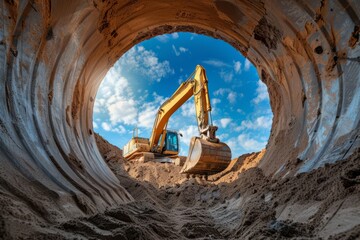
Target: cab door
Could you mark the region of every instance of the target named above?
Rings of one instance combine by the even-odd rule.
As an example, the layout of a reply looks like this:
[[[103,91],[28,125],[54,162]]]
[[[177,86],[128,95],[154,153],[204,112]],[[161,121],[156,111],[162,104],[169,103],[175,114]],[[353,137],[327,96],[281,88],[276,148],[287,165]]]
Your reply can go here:
[[[163,153],[167,155],[177,155],[179,151],[179,142],[178,135],[176,132],[172,132],[168,131],[166,134],[165,144],[164,147],[164,151]]]

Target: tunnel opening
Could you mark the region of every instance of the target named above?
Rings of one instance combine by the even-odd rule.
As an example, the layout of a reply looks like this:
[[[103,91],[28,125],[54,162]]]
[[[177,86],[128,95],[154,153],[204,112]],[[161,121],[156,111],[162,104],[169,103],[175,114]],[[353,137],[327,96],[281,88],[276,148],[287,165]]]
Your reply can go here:
[[[0,147],[1,237],[10,238],[68,235],[105,238],[110,235],[131,238],[172,236],[176,238],[200,238],[202,232],[210,232],[208,237],[250,238],[271,236],[275,238],[299,236],[304,237],[341,238],[358,236],[359,210],[357,205],[359,188],[358,173],[360,137],[359,92],[359,8],[355,1],[280,1],[276,2],[246,1],[231,2],[226,0],[186,2],[146,1],[28,1],[3,1],[1,5],[0,58],[1,90],[0,99]],[[222,184],[206,192],[194,181],[178,187],[179,191],[164,188],[156,197],[148,190],[151,186],[129,181],[125,176],[111,171],[99,152],[92,129],[92,116],[95,94],[108,69],[131,47],[153,36],[184,31],[200,33],[223,40],[236,48],[255,65],[262,80],[268,87],[274,117],[267,149],[257,168],[240,173],[249,176],[228,185]],[[184,196],[173,205],[168,205],[167,199],[180,196],[185,187],[192,189],[198,198]],[[203,200],[206,211],[196,212],[191,206],[200,207]],[[173,215],[164,214],[170,208],[179,210]],[[176,230],[162,223],[164,219]]]
[[[232,151],[232,159],[237,159],[241,154],[260,151],[265,148],[272,123],[272,117],[266,85],[260,80],[256,70],[249,60],[245,58],[235,49],[224,42],[198,34],[176,32],[171,34],[160,35],[136,45],[123,55],[108,72],[98,90],[94,104],[93,122],[94,130],[111,143],[122,149],[127,142],[134,136],[134,129],[136,128],[136,135],[147,138],[151,135],[154,122],[159,108],[191,74],[197,64],[203,65],[206,69],[209,86],[210,98],[213,110],[211,115],[213,124],[219,127],[217,135],[221,141],[229,145]],[[191,137],[199,135],[195,111],[194,97],[192,97],[173,114],[166,127],[181,134],[179,155],[186,159]]]

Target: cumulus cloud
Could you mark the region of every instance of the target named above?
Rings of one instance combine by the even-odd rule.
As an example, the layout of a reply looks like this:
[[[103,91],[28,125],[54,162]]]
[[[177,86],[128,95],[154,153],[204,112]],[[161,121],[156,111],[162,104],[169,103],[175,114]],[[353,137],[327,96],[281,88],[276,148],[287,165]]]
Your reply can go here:
[[[101,125],[104,130],[108,132],[115,132],[121,134],[122,134],[126,132],[126,130],[123,126],[119,125],[118,126],[114,126],[106,122],[102,122],[102,124]]]
[[[125,78],[121,76],[120,71],[120,67],[118,63],[113,66],[114,67],[110,69],[105,78],[97,94],[96,99],[94,106],[94,112],[101,114],[107,114],[110,120],[111,125],[114,126],[119,123],[128,124],[132,124],[136,123],[137,112],[137,103],[134,99],[133,92],[129,85],[129,81]],[[104,130],[109,129],[109,126],[103,125]]]
[[[248,59],[245,59],[244,68],[245,71],[248,71],[250,69],[251,63]]]
[[[272,116],[261,116],[252,121],[250,120],[245,120],[241,122],[240,126],[235,129],[237,131],[239,131],[247,129],[254,129],[254,130],[262,128],[263,129],[268,129],[271,127],[272,123]]]
[[[229,88],[219,88],[218,90],[214,91],[214,95],[217,96],[224,96],[226,95],[228,101],[232,104],[236,102],[237,94],[237,93],[233,91]]]
[[[213,105],[217,105],[215,104],[221,103],[221,100],[217,98],[213,98],[212,100],[211,98],[211,104]]]
[[[156,106],[150,103],[146,103],[143,110],[139,112],[138,121],[138,125],[139,127],[143,127],[149,129],[151,129],[153,126],[154,122],[159,106]]]
[[[225,141],[223,140],[229,137],[229,134],[225,133],[218,135],[217,136],[218,139],[219,137],[220,141]]]
[[[125,128],[119,124],[132,125],[138,125],[139,127],[150,128],[152,127],[158,109],[161,104],[166,99],[154,93],[153,96],[154,100],[144,104],[145,99],[149,92],[144,91],[141,97],[136,97],[128,80],[121,75],[121,68],[128,67],[121,62],[117,62],[110,70],[106,76],[97,94],[94,108],[94,112],[108,115],[109,123],[102,124],[103,129],[106,131],[110,131],[122,133],[125,132]],[[149,56],[148,62],[150,66],[157,63],[156,56]],[[139,47],[136,51],[141,52],[147,51],[143,47]],[[131,61],[131,57],[128,57],[127,62]],[[137,95],[142,92],[137,91]]]
[[[155,37],[155,39],[156,39],[161,42],[164,43],[168,42],[169,40],[169,36],[165,34],[164,35],[160,35]]]
[[[231,121],[232,123],[232,119],[230,118],[222,118],[221,120],[220,118],[220,123],[222,128],[226,128],[228,126]]]
[[[120,63],[123,68],[130,70],[135,70],[141,74],[147,77],[151,80],[155,80],[159,82],[162,78],[166,76],[167,74],[174,73],[174,70],[170,67],[170,63],[166,60],[164,61],[160,61],[154,52],[150,50],[146,50],[143,46],[136,46],[131,49],[120,59]]]
[[[241,134],[237,137],[234,137],[229,139],[226,143],[232,150],[232,152],[238,152],[240,149],[241,148],[245,150],[247,152],[253,152],[263,150],[261,149],[265,148],[267,142],[265,141],[258,141],[258,140],[251,137],[247,134]]]
[[[136,124],[137,110],[136,102],[132,99],[119,99],[116,103],[110,104],[108,107],[109,114],[110,116],[110,120],[112,124],[122,123],[130,125],[131,124]]]
[[[226,92],[230,90],[231,89],[225,88],[221,88],[217,89],[215,92],[214,90],[214,95],[217,96],[223,96]]]
[[[102,122],[101,127],[102,125],[102,128],[106,131],[110,131],[111,129],[111,128],[110,124],[106,123],[107,122]]]
[[[221,78],[226,82],[231,82],[233,79],[234,75],[232,71],[226,71],[222,69],[219,74],[220,75],[220,79]]]
[[[148,128],[146,129],[151,129],[153,126],[158,110],[161,105],[166,99],[163,97],[154,93],[153,95],[154,99],[153,101],[145,103],[143,103],[139,106],[140,110],[139,114],[138,115],[138,126],[141,127]]]
[[[126,133],[126,130],[123,126],[119,125],[118,127],[114,129],[114,131],[121,134]]]
[[[173,39],[175,39],[179,38],[179,36],[177,32],[173,33],[171,35]]]
[[[215,114],[213,115],[217,114],[219,109],[218,108],[218,104],[221,103],[221,99],[217,98],[211,98],[212,112],[212,114]]]
[[[182,133],[183,137],[180,138],[181,142],[182,142],[186,145],[189,146],[190,142],[190,139],[194,136],[199,136],[199,134],[198,127],[195,125],[190,125],[188,126],[183,128],[178,132]]]
[[[259,141],[253,138],[246,134],[240,134],[237,139],[240,146],[246,150],[247,151],[259,151],[265,147],[267,142],[265,141]]]
[[[233,152],[237,149],[239,145],[237,140],[236,138],[232,138],[230,139],[225,142],[229,147],[232,151]]]
[[[181,115],[185,117],[194,117],[195,119],[195,106],[194,102],[193,97],[192,98],[188,100],[185,104],[182,105],[180,109],[181,111]]]
[[[93,122],[93,128],[96,129],[98,128],[98,124],[94,121]]]
[[[241,62],[239,61],[235,61],[234,64],[234,69],[235,73],[241,73]]]
[[[235,92],[231,91],[230,91],[227,97],[227,98],[230,104],[231,103],[232,104],[236,102],[236,100],[237,94]]]
[[[256,104],[257,104],[261,102],[269,99],[268,91],[266,85],[259,79],[257,83],[257,87],[256,92],[257,96],[251,101]]]

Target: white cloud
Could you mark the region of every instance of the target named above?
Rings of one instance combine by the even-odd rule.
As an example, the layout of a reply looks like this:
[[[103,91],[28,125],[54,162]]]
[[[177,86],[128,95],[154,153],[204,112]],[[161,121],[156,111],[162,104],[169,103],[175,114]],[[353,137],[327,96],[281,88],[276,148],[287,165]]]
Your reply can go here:
[[[241,114],[245,114],[244,110],[243,110],[239,108],[235,110],[237,111],[237,112]]]
[[[261,116],[252,121],[250,120],[245,120],[241,122],[240,126],[235,129],[237,131],[241,131],[247,129],[252,129],[256,130],[261,128],[264,129],[268,129],[271,127],[272,123],[272,116]]]
[[[159,108],[161,104],[165,102],[166,99],[167,101],[167,97],[162,97],[164,96],[159,95],[155,92],[151,95],[153,95],[154,101],[152,103],[158,106]]]
[[[106,122],[102,122],[102,124],[101,125],[104,130],[110,132],[108,131],[113,132],[115,132],[121,134],[125,133],[126,131],[126,130],[123,126],[119,125],[116,127],[115,127],[110,124]]]
[[[122,123],[130,125],[131,124],[136,124],[136,119],[138,111],[137,109],[136,102],[132,99],[119,99],[119,100],[112,104],[108,105],[108,110],[110,118],[111,123],[114,125],[118,123]]]
[[[195,106],[193,98],[192,98],[187,101],[187,102],[182,105],[180,109],[181,109],[181,115],[185,117],[191,117],[195,118]]]
[[[220,96],[218,95],[223,96],[226,92],[230,91],[230,89],[224,88],[219,88],[218,90],[214,91],[214,95],[216,96]]]
[[[259,151],[265,147],[267,142],[266,141],[260,142],[250,137],[249,135],[245,134],[240,134],[237,139],[238,140],[238,144],[242,147],[247,151]]]
[[[188,49],[183,47],[179,47],[178,49],[174,46],[176,45],[172,45],[172,48],[176,56],[180,56],[181,53],[184,53],[188,51]]]
[[[217,98],[212,98],[211,101],[212,106],[213,105],[218,105],[216,104],[221,103],[221,100]]]
[[[267,91],[267,86],[259,79],[257,83],[257,84],[258,85],[256,90],[257,96],[251,101],[256,104],[257,104],[261,102],[269,99],[268,90]]]
[[[135,101],[133,96],[133,92],[129,84],[128,80],[120,75],[120,67],[117,62],[109,71],[105,77],[100,87],[96,96],[96,100],[94,106],[94,112],[96,113],[107,114],[110,120],[112,127],[119,123],[129,124],[133,124],[136,122],[137,112],[137,101]],[[104,125],[106,129],[110,129],[108,126]]]
[[[216,115],[217,114],[219,109],[217,105],[220,103],[221,103],[221,99],[217,98],[212,98],[211,100],[212,110],[212,114]]]
[[[222,79],[226,82],[230,82],[234,79],[233,78],[234,75],[232,71],[225,71],[222,69],[219,74]]]
[[[106,131],[110,131],[111,129],[111,128],[110,124],[106,123],[107,122],[102,122],[101,127],[102,125],[102,128]]]
[[[183,47],[179,47],[179,51],[183,53],[184,53],[188,51],[188,49]]]
[[[153,94],[154,100],[151,102],[143,103],[138,107],[142,110],[140,110],[138,116],[138,126],[150,129],[152,128],[158,111],[161,105],[166,99],[163,97],[155,93]]]
[[[265,128],[270,128],[272,124],[272,117],[270,116],[260,116],[262,117],[258,117],[255,121],[258,127]]]
[[[163,34],[165,35],[160,35],[155,37],[155,39],[156,39],[161,42],[164,43],[168,42],[169,38],[168,35]]]
[[[235,61],[234,64],[234,69],[235,73],[241,73],[241,70],[240,72],[241,68],[241,62],[239,61]]]
[[[126,129],[121,125],[120,125],[117,127],[112,129],[112,131],[120,134],[126,133]]]
[[[173,33],[171,35],[173,39],[175,39],[179,38],[179,36],[177,32]]]
[[[211,60],[207,60],[203,61],[203,63],[216,67],[229,67],[230,65],[222,61],[214,59],[209,59]]]
[[[228,138],[229,134],[225,133],[218,135],[217,136],[218,139],[219,137],[220,141],[224,141],[224,139]]]
[[[175,46],[173,45],[172,44],[172,48],[176,56],[179,56],[180,54],[179,50],[178,52]]]
[[[120,58],[120,65],[125,69],[130,70],[134,69],[141,74],[145,76],[151,80],[155,80],[159,82],[162,78],[166,76],[167,74],[174,73],[174,69],[171,69],[169,61],[165,60],[166,61],[160,61],[154,52],[150,50],[146,50],[143,46],[135,46],[127,52],[124,56]]]
[[[196,37],[199,36],[195,33],[190,33],[191,37],[190,36],[190,40],[192,40]]]
[[[232,104],[236,102],[236,100],[237,94],[235,92],[231,91],[231,93],[230,91],[227,97],[227,98],[230,104],[231,103]]]
[[[179,132],[182,133],[183,137],[180,138],[181,142],[182,142],[186,145],[189,146],[190,142],[190,139],[194,136],[199,136],[199,134],[198,127],[195,125],[190,125],[186,127],[182,129],[181,128]]]
[[[221,120],[220,118],[220,123],[222,128],[226,128],[231,121],[232,123],[232,119],[230,118],[222,118]]]
[[[143,127],[149,129],[151,129],[153,126],[154,122],[158,109],[159,108],[151,104],[147,103],[146,105],[145,103],[145,109],[143,109],[140,113],[139,111],[138,124],[139,127]]]
[[[226,143],[230,148],[232,150],[233,156],[238,156],[244,149],[245,151],[246,152],[252,152],[259,151],[265,148],[267,142],[265,141],[259,141],[255,139],[250,137],[250,135],[246,134],[241,134],[237,137],[233,137],[226,141]],[[242,148],[243,150],[240,149]]]
[[[229,88],[219,88],[218,90],[214,91],[214,95],[217,96],[225,96],[226,93],[227,95],[227,100],[232,104],[236,102],[237,94],[237,93],[233,91]]]
[[[247,59],[245,59],[244,68],[245,71],[248,71],[249,70],[251,66],[251,62]]]
[[[93,128],[96,129],[98,128],[98,124],[94,121],[93,122]]]
[[[238,142],[236,138],[233,138],[229,139],[229,140],[225,142],[229,147],[232,151],[233,153],[234,151],[234,150],[238,148]]]

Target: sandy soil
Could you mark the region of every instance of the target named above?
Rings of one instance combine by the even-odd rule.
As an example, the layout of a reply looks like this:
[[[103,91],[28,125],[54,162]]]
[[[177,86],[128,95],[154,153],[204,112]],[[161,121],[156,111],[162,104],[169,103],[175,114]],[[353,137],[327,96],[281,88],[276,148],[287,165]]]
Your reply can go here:
[[[135,198],[134,202],[88,217],[73,219],[64,219],[62,223],[53,224],[47,223],[33,224],[31,230],[23,233],[24,239],[290,239],[360,239],[360,150],[348,159],[316,170],[309,173],[303,173],[292,177],[278,179],[265,176],[260,168],[255,167],[265,151],[243,155],[233,161],[229,168],[220,174],[213,176],[206,181],[197,177],[188,179],[179,173],[181,167],[170,164],[125,162],[121,156],[121,150],[113,146],[97,135],[97,142],[104,159],[130,194]],[[0,231],[4,239],[11,239],[5,230]],[[7,219],[1,218],[0,225]]]

